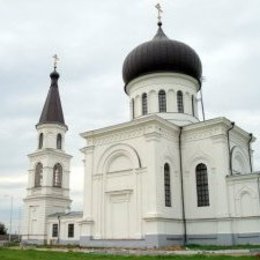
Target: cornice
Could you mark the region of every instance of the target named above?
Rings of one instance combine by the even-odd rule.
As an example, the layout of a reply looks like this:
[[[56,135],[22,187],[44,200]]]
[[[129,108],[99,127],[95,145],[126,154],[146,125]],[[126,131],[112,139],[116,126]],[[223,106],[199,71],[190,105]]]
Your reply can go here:
[[[255,172],[247,174],[235,175],[230,175],[226,176],[226,180],[229,182],[244,180],[249,179],[255,179],[260,178],[260,172]]]
[[[65,197],[56,196],[50,195],[46,195],[36,194],[38,195],[34,194],[36,195],[31,195],[26,197],[26,198],[23,199],[24,202],[29,201],[38,201],[44,199],[48,199],[56,201],[58,200],[63,201],[67,201],[72,202],[72,201],[68,196],[67,198]]]
[[[224,117],[217,117],[219,118],[215,118],[188,125],[183,127],[183,133],[187,141],[192,140],[198,140],[218,135],[222,135],[226,136],[227,135],[227,131],[231,124],[231,121]],[[237,126],[235,126],[231,133],[234,137],[239,139],[243,141],[247,141],[249,138],[249,133]]]
[[[66,125],[53,123],[46,123],[42,124],[38,124],[36,125],[36,129],[39,131],[45,129],[59,129],[64,131],[67,132],[68,128]]]
[[[170,84],[174,83],[174,84],[183,86],[187,87],[191,84],[195,85],[197,88],[197,92],[200,88],[200,86],[198,82],[198,81],[191,77],[190,76],[178,73],[172,73],[167,72],[163,73],[150,73],[146,75],[141,76],[133,80],[126,86],[125,90],[128,96],[129,94],[129,89],[139,84],[142,88],[143,87],[151,85],[151,80],[152,80],[154,84],[161,84],[163,79],[164,84]],[[186,84],[184,84],[184,81],[186,81]]]
[[[55,155],[61,157],[63,157],[71,159],[74,156],[72,156],[68,154],[63,151],[51,148],[43,148],[45,149],[38,150],[33,153],[26,155],[31,158],[40,156],[51,155]]]
[[[140,118],[127,122],[107,127],[85,132],[80,134],[80,136],[87,139],[87,138],[94,137],[99,137],[110,134],[120,134],[118,133],[129,131],[127,130],[142,129],[143,131],[143,126],[145,126],[153,123],[177,132],[179,131],[179,127],[168,121],[158,116],[153,114],[154,115],[149,115],[145,117]]]

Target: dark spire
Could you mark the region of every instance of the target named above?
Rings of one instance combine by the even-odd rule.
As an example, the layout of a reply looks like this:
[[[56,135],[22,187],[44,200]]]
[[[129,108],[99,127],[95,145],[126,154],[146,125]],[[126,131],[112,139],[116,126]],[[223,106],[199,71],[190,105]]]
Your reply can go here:
[[[54,66],[54,70],[50,75],[51,81],[51,85],[45,102],[39,121],[40,122],[36,125],[49,124],[58,124],[66,126],[65,123],[62,108],[61,102],[59,94],[58,84],[59,74],[56,70],[56,66]]]
[[[162,23],[158,23],[158,29],[156,34],[153,39],[154,40],[162,40],[166,39],[164,40],[169,40],[169,39],[165,33],[164,32],[162,28]]]
[[[153,39],[154,40],[161,40],[166,39],[167,41],[168,37],[165,34],[162,29],[162,22],[161,17],[162,19],[161,15],[163,12],[160,4],[159,3],[154,7],[157,9],[158,13],[158,23],[157,21],[158,28],[157,32]]]

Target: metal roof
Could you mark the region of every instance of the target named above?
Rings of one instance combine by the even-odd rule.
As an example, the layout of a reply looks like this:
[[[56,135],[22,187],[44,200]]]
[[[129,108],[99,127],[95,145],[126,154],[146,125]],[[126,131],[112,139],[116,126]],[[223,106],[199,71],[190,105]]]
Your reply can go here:
[[[39,121],[37,125],[48,124],[60,124],[65,126],[65,124],[62,107],[59,93],[58,84],[59,74],[55,69],[50,75],[51,80],[51,84],[41,115]]]
[[[166,36],[161,27],[162,24],[160,23],[156,34],[153,39],[142,44],[138,46],[132,51],[128,55],[125,60],[123,66],[123,78],[126,85],[132,80],[140,76],[152,73],[161,72],[174,72],[184,74],[192,77],[197,79],[200,84],[202,72],[202,67],[200,59],[197,53],[189,46],[184,43],[170,39]]]
[[[50,215],[47,217],[59,217],[57,216],[64,217],[81,217],[83,216],[83,212],[81,211],[70,211],[72,212],[64,213],[65,212],[60,213],[58,212]]]

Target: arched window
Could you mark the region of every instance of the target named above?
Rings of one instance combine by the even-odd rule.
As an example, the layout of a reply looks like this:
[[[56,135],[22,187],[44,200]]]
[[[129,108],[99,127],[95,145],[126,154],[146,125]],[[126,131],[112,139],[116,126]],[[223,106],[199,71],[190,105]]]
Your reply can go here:
[[[39,138],[38,149],[42,149],[43,147],[43,134],[42,132],[39,136]]]
[[[167,207],[171,207],[171,190],[170,171],[170,167],[168,163],[167,162],[164,166],[164,185],[165,201],[165,206]]]
[[[180,113],[184,113],[184,108],[183,99],[183,95],[182,91],[178,91],[177,94],[177,98],[178,112]]]
[[[159,108],[159,112],[166,112],[167,108],[166,110],[166,94],[164,90],[160,90],[158,94]]]
[[[148,113],[147,98],[147,94],[145,93],[143,93],[142,98],[142,115],[146,115]]]
[[[209,206],[209,197],[208,180],[207,167],[206,165],[201,163],[202,164],[198,164],[196,168],[196,177],[197,195],[197,203],[198,207],[202,207]]]
[[[60,134],[58,134],[57,137],[56,143],[57,141],[56,145],[57,149],[62,149],[62,135]]]
[[[132,119],[136,118],[135,117],[135,104],[134,99],[131,100],[132,112]]]
[[[43,172],[43,167],[42,163],[37,163],[35,170],[35,187],[40,187],[42,186]]]
[[[62,185],[62,166],[58,163],[54,166],[53,171],[53,186],[56,187],[61,187]]]
[[[194,103],[194,95],[191,95],[191,99],[192,109],[192,115],[195,116],[195,112]]]

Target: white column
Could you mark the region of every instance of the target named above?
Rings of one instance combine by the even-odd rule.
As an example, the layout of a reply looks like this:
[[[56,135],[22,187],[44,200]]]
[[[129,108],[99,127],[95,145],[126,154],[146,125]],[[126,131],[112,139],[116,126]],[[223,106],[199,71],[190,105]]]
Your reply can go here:
[[[148,97],[148,113],[154,113],[158,112],[159,108],[158,110],[158,100],[156,91],[153,90],[149,92]]]
[[[167,112],[176,112],[175,110],[176,104],[175,91],[173,90],[169,90],[166,95],[167,107]]]
[[[83,162],[85,167],[84,182],[85,183],[84,188],[84,209],[83,218],[86,219],[92,219],[92,213],[93,193],[92,189],[93,183],[93,178],[92,180],[93,171],[93,160],[94,146],[90,146],[85,148],[85,159]]]
[[[142,112],[141,111],[142,106],[141,105],[141,98],[139,95],[135,97],[135,116],[136,118],[140,116],[141,116]]]
[[[192,105],[191,96],[189,92],[185,92],[183,97],[184,99],[184,113],[189,114],[193,115],[192,114]]]

